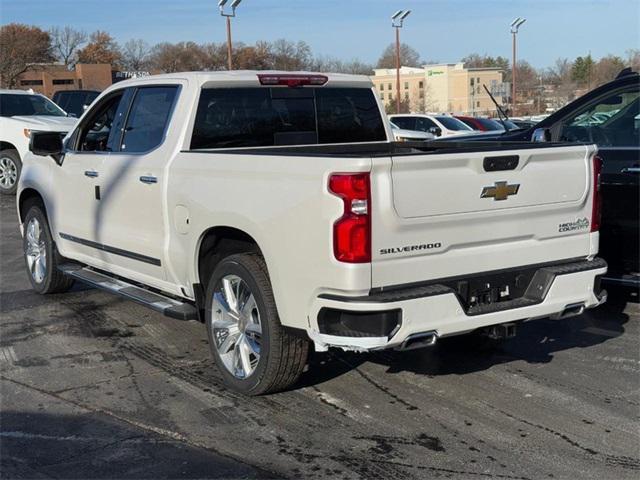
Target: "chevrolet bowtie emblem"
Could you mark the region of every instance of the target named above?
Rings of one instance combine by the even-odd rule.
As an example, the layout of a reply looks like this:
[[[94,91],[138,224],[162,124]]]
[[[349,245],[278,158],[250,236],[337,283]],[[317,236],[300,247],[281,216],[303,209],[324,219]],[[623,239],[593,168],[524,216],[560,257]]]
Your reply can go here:
[[[517,194],[519,189],[520,184],[509,184],[505,181],[500,182],[495,182],[495,186],[491,186],[483,187],[481,194],[481,198],[488,198],[493,197],[497,201],[502,200],[506,200],[508,196]]]

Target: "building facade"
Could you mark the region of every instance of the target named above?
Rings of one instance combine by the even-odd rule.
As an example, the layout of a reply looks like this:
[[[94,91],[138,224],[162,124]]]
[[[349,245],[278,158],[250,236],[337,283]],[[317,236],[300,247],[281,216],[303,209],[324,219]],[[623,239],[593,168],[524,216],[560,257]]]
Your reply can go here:
[[[82,89],[102,91],[112,84],[112,69],[110,64],[76,64],[73,69],[61,64],[45,64],[41,65],[33,65],[30,70],[21,74],[18,79],[18,89],[32,89],[51,98],[56,91]]]
[[[408,67],[400,67],[400,89],[401,99],[408,103],[410,112],[450,113],[459,115],[486,116],[495,116],[496,108],[483,86],[485,84],[500,106],[507,106],[509,85],[503,82],[503,70],[492,68],[465,68],[464,63],[426,65],[422,68]],[[393,108],[396,96],[396,69],[376,69],[371,79],[381,99],[387,108]]]

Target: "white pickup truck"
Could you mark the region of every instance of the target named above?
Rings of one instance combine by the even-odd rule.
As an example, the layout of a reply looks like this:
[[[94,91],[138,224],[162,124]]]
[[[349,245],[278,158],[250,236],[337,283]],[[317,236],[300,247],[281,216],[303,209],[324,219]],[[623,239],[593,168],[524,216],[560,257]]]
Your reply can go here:
[[[77,118],[71,117],[53,102],[44,96],[31,91],[19,90],[0,90],[0,194],[14,195],[16,191],[22,166],[22,160],[28,152],[29,140],[31,131],[46,131],[67,132],[77,123]]]
[[[205,322],[215,362],[229,386],[250,395],[271,392],[292,386],[304,368],[310,344],[319,352],[334,347],[358,351],[394,348],[402,350],[432,345],[438,338],[485,329],[492,334],[511,332],[514,322],[547,317],[565,318],[601,304],[606,297],[598,282],[607,265],[597,257],[599,205],[598,181],[599,161],[594,146],[527,143],[464,144],[429,142],[396,142],[368,78],[350,75],[237,71],[162,75],[118,83],[102,93],[67,137],[45,132],[32,134],[31,155],[25,162],[17,202],[24,239],[25,262],[33,288],[40,293],[63,292],[77,279],[135,300],[172,317]]]

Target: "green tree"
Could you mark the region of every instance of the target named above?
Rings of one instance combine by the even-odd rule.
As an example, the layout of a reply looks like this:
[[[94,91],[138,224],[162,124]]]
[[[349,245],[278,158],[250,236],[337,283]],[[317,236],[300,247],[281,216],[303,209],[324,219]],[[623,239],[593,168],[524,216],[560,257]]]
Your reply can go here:
[[[571,70],[572,79],[580,85],[584,86],[588,86],[590,84],[594,66],[594,62],[590,54],[585,57],[580,56],[576,58],[573,64],[572,71]]]

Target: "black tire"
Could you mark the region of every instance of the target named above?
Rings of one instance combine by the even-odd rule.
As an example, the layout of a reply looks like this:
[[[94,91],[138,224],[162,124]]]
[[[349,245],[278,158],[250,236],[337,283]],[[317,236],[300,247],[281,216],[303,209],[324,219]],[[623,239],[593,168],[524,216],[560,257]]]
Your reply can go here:
[[[212,354],[226,384],[233,390],[250,396],[271,393],[289,388],[297,381],[307,362],[309,347],[309,340],[290,334],[281,326],[265,262],[258,253],[233,254],[223,259],[217,266],[209,279],[206,297],[206,325]],[[231,373],[223,362],[215,342],[213,327],[213,294],[221,288],[223,278],[230,275],[235,276],[243,280],[253,294],[259,315],[261,327],[260,348],[260,357],[254,371],[245,378],[238,378]]]
[[[24,229],[23,238],[23,251],[27,273],[33,289],[38,293],[43,294],[60,293],[68,291],[73,285],[74,281],[58,270],[58,267],[64,260],[58,252],[50,231],[47,218],[44,212],[44,208],[40,202],[35,201],[26,205],[26,213],[23,225]],[[40,243],[45,254],[45,273],[40,281],[33,275],[29,262],[27,253],[29,249],[28,229],[30,224],[34,219],[40,227]]]
[[[15,195],[22,168],[22,163],[18,152],[14,149],[5,149],[0,151],[0,194],[11,195]],[[11,179],[12,183],[8,186],[6,182],[10,180],[8,176],[11,169]]]

